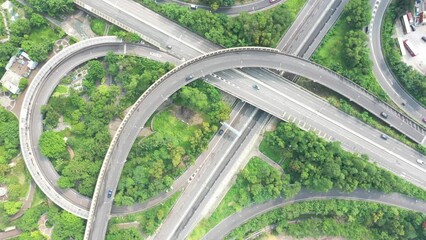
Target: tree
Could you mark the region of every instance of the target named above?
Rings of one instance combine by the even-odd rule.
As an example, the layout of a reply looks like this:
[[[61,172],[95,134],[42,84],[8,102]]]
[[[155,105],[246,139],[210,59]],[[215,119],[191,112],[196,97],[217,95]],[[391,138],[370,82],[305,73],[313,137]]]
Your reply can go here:
[[[365,26],[367,26],[371,18],[371,8],[368,0],[351,0],[346,7],[345,12],[346,17],[346,21],[351,25],[352,25],[354,29],[360,29]]]
[[[66,148],[66,144],[63,138],[59,133],[52,131],[46,131],[42,133],[42,134],[39,141],[39,145],[41,150],[41,153],[45,156],[52,159],[52,160],[63,159],[68,159],[69,155]]]
[[[54,226],[54,230],[52,235],[52,239],[82,239],[84,232],[84,225],[83,220],[72,214],[62,210],[59,214],[54,211],[48,213],[49,221],[52,220]]]
[[[91,60],[93,61],[89,61],[88,66],[88,72],[86,76],[86,80],[87,80],[93,84],[105,77],[105,71],[101,62],[96,60]]]
[[[25,90],[29,83],[29,80],[26,78],[21,78],[19,82],[19,86],[18,86],[21,92],[23,92]]]
[[[73,0],[29,0],[28,2],[39,12],[45,12],[52,16],[57,16],[61,14],[71,12],[73,9]]]
[[[14,202],[8,201],[4,203],[3,207],[6,212],[9,216],[16,214],[20,209],[23,203],[21,202]]]
[[[41,62],[47,59],[49,53],[51,49],[51,43],[46,42],[40,43],[38,43],[30,41],[26,41],[22,42],[21,47],[26,51],[33,61],[37,62]]]
[[[31,14],[30,20],[29,20],[32,27],[37,28],[39,28],[46,25],[47,23],[47,22],[44,18],[44,17],[39,14],[35,13]]]
[[[31,30],[31,26],[29,20],[28,20],[24,18],[21,18],[17,20],[10,25],[10,29],[11,35],[14,35],[22,37],[23,36],[29,34]]]

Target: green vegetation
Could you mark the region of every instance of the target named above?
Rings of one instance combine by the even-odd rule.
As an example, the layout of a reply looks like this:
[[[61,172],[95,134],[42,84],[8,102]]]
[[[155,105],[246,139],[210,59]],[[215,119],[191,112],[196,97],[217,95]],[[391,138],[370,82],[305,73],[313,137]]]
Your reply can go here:
[[[217,124],[221,121],[225,120],[229,117],[230,111],[230,107],[221,100],[222,98],[220,91],[208,84],[202,81],[196,81],[178,91],[173,97],[174,101],[181,106],[176,106],[174,111],[167,110],[160,113],[152,119],[155,133],[144,139],[137,139],[129,155],[122,174],[118,187],[118,191],[114,199],[117,205],[128,205],[146,200],[160,192],[170,188],[175,178],[184,172],[193,162],[196,158],[206,147],[211,137],[217,130]],[[191,125],[185,123],[175,117],[174,114],[179,114],[197,116],[196,111],[200,113],[202,118],[199,124]],[[196,104],[194,99],[197,99]]]
[[[289,187],[289,175],[284,175],[280,172],[269,165],[258,157],[254,157],[249,162],[245,168],[239,173],[236,182],[228,192],[218,207],[208,219],[204,219],[191,234],[190,239],[201,239],[205,234],[222,220],[236,212],[240,211],[244,208],[254,203],[259,203],[267,200],[276,198],[282,195],[290,197],[299,191],[299,188],[293,186]]]
[[[12,158],[16,156],[19,152],[19,138],[18,131],[19,133],[18,125],[18,121],[13,114],[2,107],[0,107],[0,149],[2,149],[0,156],[0,166],[8,164]],[[1,174],[5,171],[2,166],[0,169],[0,181],[4,180]]]
[[[132,227],[124,229],[120,229],[117,227],[114,226],[109,229],[109,231],[106,237],[107,240],[121,240],[125,239],[138,240],[143,240],[143,238],[137,229],[138,228]]]
[[[276,224],[275,233],[283,233],[299,238],[306,237],[335,236],[340,236],[346,239],[360,240],[365,239],[390,240],[405,239],[424,239],[426,236],[426,216],[422,214],[394,207],[374,203],[353,201],[337,200],[317,200],[303,202],[290,205],[281,209],[277,209],[261,215],[251,220],[237,228],[228,235],[227,239],[241,239],[255,232],[264,227],[271,225]]]
[[[80,92],[70,88],[67,95],[55,95],[51,97],[47,105],[42,107],[42,113],[44,117],[43,123],[45,130],[40,139],[40,147],[44,155],[48,156],[61,176],[57,184],[63,188],[74,188],[85,196],[91,196],[97,179],[97,175],[109,145],[111,138],[107,125],[114,119],[120,117],[125,109],[134,103],[141,93],[145,91],[152,83],[171,68],[171,64],[164,64],[141,58],[109,54],[105,59],[105,64],[98,61],[90,61],[86,66],[88,73],[83,82],[84,89]],[[59,132],[53,131],[58,126],[60,116],[72,128]],[[118,86],[104,84],[105,80],[105,74],[110,74]],[[67,152],[73,152],[73,159],[70,159],[71,155]],[[68,137],[67,144],[62,138]]]
[[[120,231],[117,226],[117,224],[124,223],[138,223],[138,227],[134,229],[136,229],[138,233],[141,232],[145,235],[152,235],[157,229],[163,221],[168,215],[170,211],[179,197],[181,192],[177,192],[164,202],[143,212],[132,214],[127,215],[124,217],[120,217],[112,218],[110,222],[110,226],[107,235],[107,239],[119,239],[112,236],[119,236]],[[134,230],[129,230],[130,233],[133,234]],[[128,237],[123,239],[129,239]]]
[[[105,31],[106,23],[104,20],[96,18],[90,20],[90,26],[92,30],[95,34],[99,36],[103,36]]]
[[[3,17],[0,13],[0,39],[3,39],[7,37],[6,27],[5,27],[3,19]]]
[[[371,8],[368,0],[351,0],[345,8],[341,18],[337,22],[330,32],[326,36],[321,45],[312,57],[312,60],[337,72],[350,79],[361,86],[365,88],[383,100],[387,100],[386,94],[376,80],[372,72],[372,65],[369,56],[369,52],[367,46],[367,35],[362,31],[363,27],[368,25],[371,17]]]
[[[297,13],[307,0],[289,0],[285,3],[277,6],[269,10],[252,14],[244,13],[238,16],[232,18],[222,14],[216,14],[200,9],[194,11],[187,8],[179,6],[175,4],[157,4],[153,1],[149,0],[139,0],[142,4],[188,28],[211,41],[224,47],[251,46],[262,46],[275,47],[283,34],[295,19]],[[294,6],[294,9],[289,8]]]
[[[59,28],[49,25],[45,19],[40,15],[34,12],[31,8],[22,6],[18,2],[14,2],[15,5],[25,10],[25,18],[21,18],[9,25],[11,34],[10,43],[16,48],[20,47],[25,50],[34,61],[41,62],[47,59],[49,53],[52,49],[53,45],[56,40],[65,36],[65,33]],[[10,58],[11,54],[17,50],[15,50],[8,54],[6,58]]]
[[[111,35],[116,36],[123,39],[124,41],[133,43],[137,43],[141,41],[141,39],[138,34],[128,32],[114,25],[112,25],[108,31],[107,35]],[[92,30],[95,34],[99,36],[103,36],[104,35],[107,24],[104,20],[96,18],[92,19],[90,25]]]
[[[18,121],[13,114],[2,107],[0,107],[0,186],[7,186],[8,194],[6,201],[0,203],[0,229],[4,229],[8,225],[9,221],[8,217],[17,213],[22,205],[22,197],[24,197],[28,190],[29,184],[29,178],[26,173],[24,163],[21,158],[15,158],[19,152],[19,148]],[[13,165],[12,163],[13,158]]]
[[[70,13],[73,9],[73,0],[28,0],[29,3],[33,6],[36,11],[46,13],[50,15],[51,16],[56,17],[60,15],[61,14]]]
[[[426,77],[403,62],[401,60],[399,45],[397,39],[393,37],[394,33],[394,22],[403,14],[412,9],[412,1],[408,0],[396,0],[391,2],[391,3],[387,10],[382,27],[382,46],[384,55],[391,70],[399,81],[411,95],[415,98],[424,106],[426,106]]]
[[[64,160],[69,158],[69,155],[67,151],[66,144],[66,143],[61,134],[53,131],[45,131],[47,132],[43,132],[39,140],[40,150],[41,148],[41,153],[45,156],[53,160]]]
[[[44,238],[34,238],[35,236],[39,237],[38,226],[38,222],[40,218],[43,214],[47,214],[48,221],[53,227],[52,239],[83,239],[84,230],[85,226],[85,222],[81,219],[68,212],[64,211],[53,205],[48,205],[46,200],[38,205],[28,209],[21,218],[16,221],[16,226],[24,232],[18,239],[22,240],[31,239],[46,239]]]
[[[298,128],[296,125],[287,123],[280,123],[276,131],[267,133],[264,138],[266,144],[275,149],[281,156],[282,161],[281,165],[286,173],[290,175],[291,183],[299,183],[304,187],[317,191],[327,191],[334,187],[346,192],[350,192],[358,188],[367,189],[376,189],[385,193],[394,192],[398,192],[421,199],[426,200],[426,192],[422,189],[367,161],[369,156],[363,155],[360,156],[343,150],[338,142],[327,142],[317,136],[312,132],[306,132]]]

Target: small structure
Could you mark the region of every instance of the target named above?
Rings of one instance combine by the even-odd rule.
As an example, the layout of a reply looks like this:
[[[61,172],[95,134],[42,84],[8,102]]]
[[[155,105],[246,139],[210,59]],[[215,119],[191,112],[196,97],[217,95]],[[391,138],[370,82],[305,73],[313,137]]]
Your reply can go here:
[[[9,13],[10,15],[10,21],[14,22],[15,21],[19,18],[18,12],[17,14],[14,10],[14,5],[9,1],[7,1],[5,2],[1,5],[2,9],[3,9]]]
[[[5,201],[7,198],[7,188],[3,186],[1,187],[0,188],[0,201]]]
[[[12,56],[5,68],[7,72],[3,76],[0,81],[4,87],[14,94],[18,94],[20,89],[19,88],[19,83],[22,78],[26,78],[30,75],[32,70],[33,70],[37,67],[38,63],[31,60],[30,56],[25,52],[20,49],[16,56]]]

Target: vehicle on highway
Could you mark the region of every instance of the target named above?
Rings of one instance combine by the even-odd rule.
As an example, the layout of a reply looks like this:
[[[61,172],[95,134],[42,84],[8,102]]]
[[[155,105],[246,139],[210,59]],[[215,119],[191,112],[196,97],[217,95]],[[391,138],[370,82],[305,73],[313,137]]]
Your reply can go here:
[[[389,139],[387,138],[389,137],[385,134],[381,134],[381,138],[385,140]]]
[[[426,118],[425,116],[422,120],[425,124],[426,122]]]
[[[169,49],[172,49],[172,46],[171,45],[167,45],[168,50]]]
[[[193,75],[190,75],[186,77],[187,82],[188,81],[194,78]]]
[[[218,133],[220,135],[222,135],[224,132],[223,128],[222,130],[221,128]]]
[[[254,87],[253,88],[257,90],[260,90],[259,86],[256,84],[252,86]]]
[[[278,1],[279,0],[269,0],[270,3],[274,3]]]
[[[426,163],[422,160],[420,159],[415,160],[418,161],[416,162],[420,164],[424,164]]]
[[[380,112],[382,113],[380,114],[383,118],[387,119],[388,118],[388,114],[384,112]]]
[[[199,7],[198,6],[193,4],[191,4],[190,7],[190,9],[195,10]]]
[[[107,198],[111,198],[112,196],[112,190],[110,189],[109,191],[108,189]]]
[[[423,36],[421,39],[426,42],[426,36]]]

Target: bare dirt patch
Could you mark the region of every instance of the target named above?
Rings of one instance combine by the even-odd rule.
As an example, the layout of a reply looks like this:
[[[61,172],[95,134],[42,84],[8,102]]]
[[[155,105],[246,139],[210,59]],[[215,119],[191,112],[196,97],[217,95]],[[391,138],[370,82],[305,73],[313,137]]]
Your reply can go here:
[[[173,106],[172,110],[174,114],[175,117],[184,122],[190,125],[197,125],[203,123],[203,119],[200,113],[195,112],[188,108],[180,106]]]

